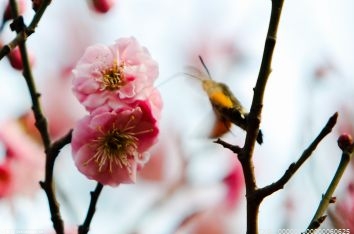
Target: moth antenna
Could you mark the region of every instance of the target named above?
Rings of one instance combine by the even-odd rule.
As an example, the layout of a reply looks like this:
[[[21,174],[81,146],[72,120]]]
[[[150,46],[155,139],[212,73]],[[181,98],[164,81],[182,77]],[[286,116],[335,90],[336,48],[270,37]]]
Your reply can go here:
[[[200,61],[201,61],[202,65],[206,71],[209,77],[209,79],[212,79],[208,68],[207,67],[204,61],[200,55],[198,56]]]

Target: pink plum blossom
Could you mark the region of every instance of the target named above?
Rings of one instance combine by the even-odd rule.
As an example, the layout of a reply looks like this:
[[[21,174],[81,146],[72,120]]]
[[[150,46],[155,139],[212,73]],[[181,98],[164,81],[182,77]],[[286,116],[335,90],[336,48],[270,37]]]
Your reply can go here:
[[[350,183],[348,186],[347,191],[344,198],[339,201],[336,205],[336,212],[337,218],[340,222],[341,226],[340,228],[346,228],[350,229],[351,232],[354,231],[354,183]]]
[[[59,71],[53,71],[53,76],[49,79],[45,79],[41,87],[42,91],[43,103],[43,110],[48,120],[48,124],[50,136],[55,140],[65,135],[69,130],[73,128],[75,124],[81,117],[85,115],[85,111],[82,105],[80,105],[77,101],[71,90],[72,77],[71,68],[64,68]]]
[[[117,109],[107,110],[107,106],[97,109],[89,115],[79,121],[73,130],[72,143],[73,158],[78,169],[89,178],[106,185],[116,186],[122,183],[134,183],[136,179],[136,174],[137,168],[144,164],[148,159],[149,155],[146,151],[157,141],[158,131],[156,119],[153,115],[151,106],[148,101],[139,101],[123,106]]]
[[[108,46],[99,44],[88,47],[74,69],[73,90],[75,95],[88,111],[92,112],[94,109],[103,105],[108,105],[114,109],[123,102],[132,102],[137,99],[144,99],[148,98],[153,90],[153,83],[158,75],[158,65],[151,57],[148,51],[145,47],[140,46],[134,37],[118,39],[113,45]]]
[[[238,161],[233,160],[232,165],[232,167],[229,173],[224,177],[223,182],[226,186],[227,190],[225,202],[225,204],[228,209],[232,209],[237,205],[240,200],[241,195],[244,187],[243,173],[241,165]]]
[[[20,128],[20,125],[14,121],[10,121],[0,125],[0,140],[4,147],[5,151],[4,159],[0,164],[0,197],[11,197],[17,195],[33,195],[40,187],[38,182],[44,177],[44,165],[45,161],[44,152],[40,146]]]
[[[227,216],[224,212],[217,208],[216,208],[209,211],[200,212],[195,214],[188,220],[186,224],[180,228],[181,230],[176,231],[176,234],[188,233],[189,234],[225,234],[229,233],[227,230]]]
[[[12,181],[13,177],[12,176],[10,167],[6,164],[8,163],[3,163],[1,164],[0,165],[0,198],[5,197],[9,194],[11,193],[13,185]]]
[[[139,172],[139,178],[143,179],[145,182],[152,183],[161,183],[161,186],[165,186],[171,191],[182,185],[185,181],[185,172],[187,165],[186,154],[183,147],[182,142],[181,136],[170,124],[165,122],[160,128],[159,138],[161,139],[150,151],[151,158],[149,160]]]
[[[154,181],[156,182],[161,181],[164,179],[165,173],[164,169],[167,169],[163,166],[165,166],[166,155],[164,155],[166,152],[165,153],[160,145],[157,150],[153,150],[151,157],[149,161],[144,168],[142,168],[139,174],[141,178],[142,178],[148,181]]]

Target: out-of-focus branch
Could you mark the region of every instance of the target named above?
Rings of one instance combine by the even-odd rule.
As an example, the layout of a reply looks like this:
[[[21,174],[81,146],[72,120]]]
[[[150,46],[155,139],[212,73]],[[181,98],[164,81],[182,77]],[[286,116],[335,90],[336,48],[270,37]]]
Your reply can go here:
[[[86,234],[88,233],[90,228],[90,224],[96,210],[96,205],[100,194],[103,188],[103,186],[101,183],[97,183],[95,190],[90,193],[91,195],[91,199],[89,207],[85,220],[83,224],[79,226],[78,233],[81,234]]]
[[[336,172],[327,190],[323,195],[315,214],[312,219],[307,229],[308,230],[315,229],[319,228],[319,227],[324,220],[321,219],[326,216],[323,215],[326,210],[331,202],[332,196],[345,170],[349,163],[353,153],[354,148],[354,144],[351,144],[351,146],[343,150],[342,154],[341,159]]]
[[[10,53],[10,51],[23,42],[26,41],[29,36],[35,32],[35,28],[37,27],[39,22],[45,11],[51,2],[51,0],[43,0],[41,5],[40,7],[32,19],[31,23],[28,27],[24,27],[21,31],[17,32],[16,36],[12,41],[5,45],[3,47],[0,51],[0,60],[8,54]],[[18,15],[17,4],[15,1],[14,5],[12,2],[14,1],[10,1],[12,12],[14,10],[13,6],[16,5],[16,10],[17,14],[12,14],[15,19]]]
[[[331,132],[336,123],[338,115],[338,113],[336,113],[332,116],[331,116],[326,124],[319,134],[306,150],[305,150],[297,161],[291,164],[282,177],[277,181],[263,188],[259,189],[258,190],[257,192],[258,196],[262,197],[262,199],[283,188],[284,186],[291,178],[296,172],[311,155],[318,145],[323,139],[326,136]]]

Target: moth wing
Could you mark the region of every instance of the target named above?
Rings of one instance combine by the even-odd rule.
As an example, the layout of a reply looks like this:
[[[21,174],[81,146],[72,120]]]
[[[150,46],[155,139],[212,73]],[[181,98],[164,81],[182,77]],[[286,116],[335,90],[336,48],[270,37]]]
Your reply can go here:
[[[231,126],[231,122],[224,119],[216,116],[215,121],[209,134],[209,137],[212,138],[217,138],[222,136],[228,132],[230,131]]]

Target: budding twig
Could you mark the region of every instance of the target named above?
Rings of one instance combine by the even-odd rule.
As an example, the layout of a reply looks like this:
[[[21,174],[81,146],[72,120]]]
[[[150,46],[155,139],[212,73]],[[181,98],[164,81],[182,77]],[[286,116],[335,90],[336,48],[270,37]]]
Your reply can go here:
[[[354,149],[354,145],[352,143],[351,147],[347,148],[348,149],[343,150],[340,162],[333,178],[327,190],[324,195],[323,195],[315,214],[310,223],[307,229],[315,229],[319,228],[318,221],[323,215],[327,208],[331,202],[331,199],[336,188],[344,172],[350,161]]]

